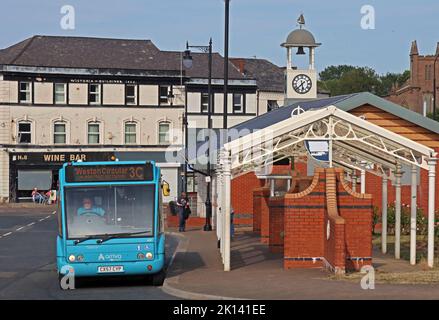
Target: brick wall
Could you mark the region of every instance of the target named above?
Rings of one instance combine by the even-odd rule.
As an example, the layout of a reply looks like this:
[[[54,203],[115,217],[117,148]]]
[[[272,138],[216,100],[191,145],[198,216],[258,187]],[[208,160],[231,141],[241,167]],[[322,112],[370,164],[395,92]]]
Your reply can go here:
[[[234,219],[234,223],[236,227],[253,227],[253,189],[262,187],[265,181],[257,178],[253,172],[248,173],[243,175],[236,178],[231,181],[231,204],[234,210],[235,214]]]
[[[369,194],[364,194],[354,193],[343,177],[343,171],[337,168],[337,197],[339,214],[346,222],[345,230],[346,254],[346,268],[359,270],[364,265],[370,265],[372,256],[372,229],[373,207],[373,195]]]
[[[258,188],[254,189],[253,194],[253,231],[259,233],[260,233],[261,229],[261,218],[263,207],[263,206],[267,207],[267,200],[269,196],[270,192],[268,187],[261,187],[263,188]]]
[[[283,253],[284,243],[284,211],[283,207],[284,203],[284,198],[280,197],[273,197],[268,200],[269,212],[269,248],[272,253]]]
[[[304,191],[294,194],[286,194],[284,198],[284,250],[284,268],[311,267],[322,267],[324,224],[324,210],[325,206],[324,201],[324,182],[323,169],[316,169],[314,178],[310,186]]]
[[[282,252],[283,244],[284,262],[284,268],[309,268],[326,266],[338,273],[342,273],[347,269],[359,269],[362,265],[371,264],[372,248],[372,195],[354,193],[344,180],[342,169],[327,169],[317,168],[311,184],[307,189],[297,193],[287,193],[284,197],[269,198],[269,217],[267,221],[269,226],[269,243],[271,252]],[[263,231],[264,219],[262,215],[261,234]]]

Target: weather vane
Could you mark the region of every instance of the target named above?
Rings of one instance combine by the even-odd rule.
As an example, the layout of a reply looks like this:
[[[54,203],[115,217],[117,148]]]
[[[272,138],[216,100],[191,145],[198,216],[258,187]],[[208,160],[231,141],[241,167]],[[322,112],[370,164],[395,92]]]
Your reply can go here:
[[[297,22],[299,25],[300,29],[302,29],[302,28],[305,24],[305,19],[302,13],[297,20]]]

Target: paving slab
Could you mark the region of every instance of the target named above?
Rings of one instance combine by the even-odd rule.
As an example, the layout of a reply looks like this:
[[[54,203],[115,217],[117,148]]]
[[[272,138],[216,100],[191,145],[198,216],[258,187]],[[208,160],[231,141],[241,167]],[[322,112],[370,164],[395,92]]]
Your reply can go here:
[[[208,232],[193,230],[180,234],[181,240],[170,267],[164,289],[172,291],[174,295],[187,299],[311,299],[439,299],[439,285],[419,285],[375,284],[375,290],[365,290],[361,288],[360,280],[356,282],[330,279],[328,272],[321,268],[284,270],[282,264],[282,255],[270,253],[267,246],[260,243],[259,238],[253,232],[238,232],[231,245],[231,272],[224,272],[219,251],[215,232]],[[377,257],[377,268],[390,271],[393,259],[382,255]],[[396,261],[393,267],[402,272],[419,269],[404,261]]]

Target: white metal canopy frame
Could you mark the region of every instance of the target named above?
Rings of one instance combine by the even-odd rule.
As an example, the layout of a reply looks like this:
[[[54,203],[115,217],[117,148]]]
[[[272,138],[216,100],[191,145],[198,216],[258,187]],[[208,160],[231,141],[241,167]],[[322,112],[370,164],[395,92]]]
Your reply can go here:
[[[337,108],[333,105],[325,108],[310,110],[299,114],[295,114],[290,118],[239,138],[224,145],[219,155],[219,164],[216,171],[216,179],[218,194],[218,206],[216,212],[217,235],[220,242],[220,248],[225,271],[230,271],[230,237],[231,179],[248,172],[263,168],[281,159],[292,157],[302,157],[307,154],[304,141],[329,141],[329,167],[339,166],[353,173],[352,180],[356,180],[355,173],[358,169],[361,173],[361,192],[365,193],[365,173],[369,172],[383,178],[383,221],[382,244],[383,252],[386,252],[387,242],[387,182],[389,178],[395,182],[396,198],[395,209],[395,258],[399,259],[401,219],[401,168],[403,164],[412,168],[411,251],[411,263],[415,264],[416,218],[416,188],[417,168],[428,170],[429,184],[428,211],[428,265],[433,268],[434,254],[434,225],[436,152],[432,149]]]

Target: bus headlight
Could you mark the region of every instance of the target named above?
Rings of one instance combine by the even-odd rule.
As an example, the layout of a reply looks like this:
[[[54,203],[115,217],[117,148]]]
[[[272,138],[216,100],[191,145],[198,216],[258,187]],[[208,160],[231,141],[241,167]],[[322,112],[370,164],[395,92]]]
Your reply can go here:
[[[82,255],[78,255],[77,257],[77,261],[80,262],[82,262],[84,260],[84,256]]]
[[[140,261],[141,260],[145,259],[145,255],[142,253],[138,253],[137,257]]]
[[[74,262],[76,259],[77,258],[73,255],[70,255],[68,258],[68,259],[70,262]]]
[[[146,258],[148,259],[152,259],[153,258],[153,254],[151,252],[147,252],[146,254]]]

